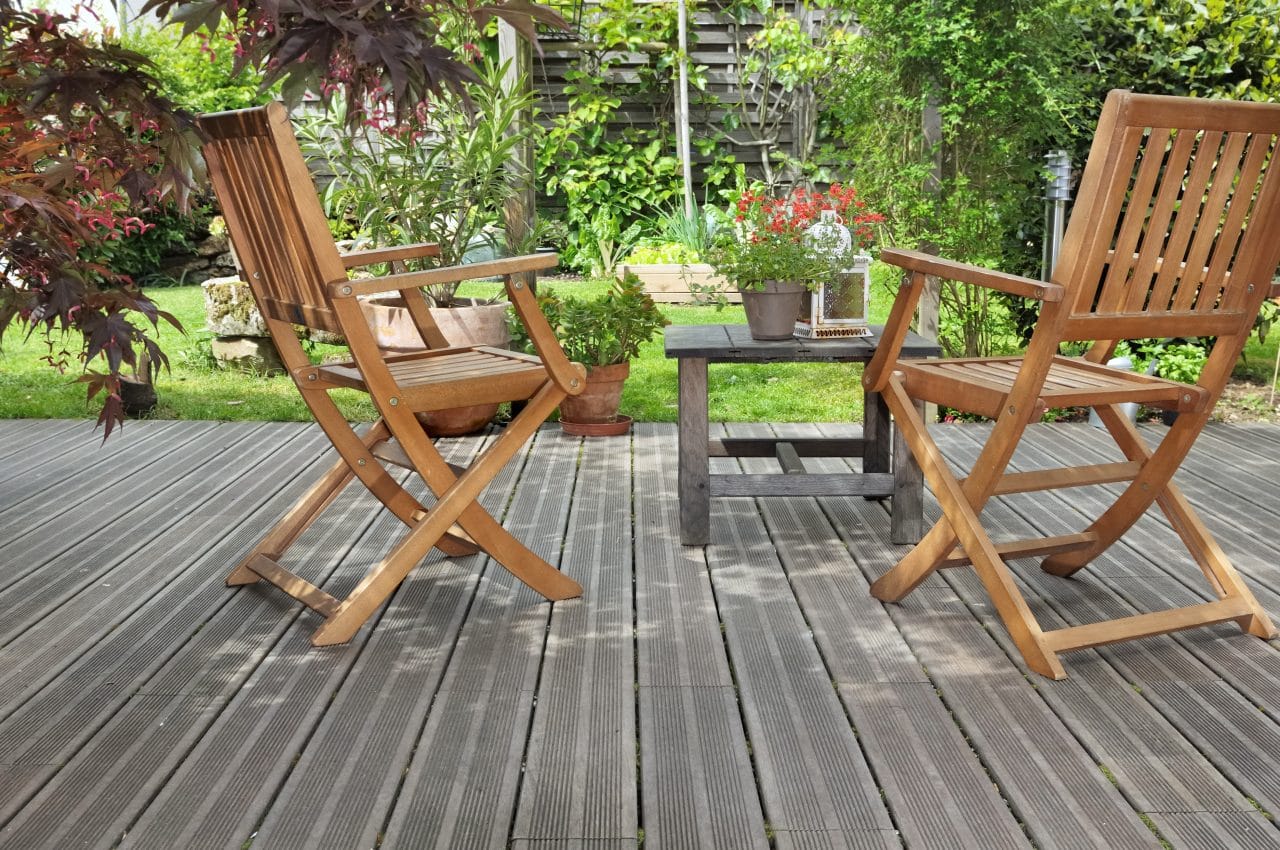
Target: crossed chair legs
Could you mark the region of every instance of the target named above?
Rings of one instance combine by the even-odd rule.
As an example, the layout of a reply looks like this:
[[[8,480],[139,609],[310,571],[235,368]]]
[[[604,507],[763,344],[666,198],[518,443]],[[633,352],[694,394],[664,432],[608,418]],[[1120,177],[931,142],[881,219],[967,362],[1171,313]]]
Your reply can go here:
[[[914,403],[895,374],[884,391],[887,402],[940,505],[943,516],[922,540],[895,566],[871,585],[872,594],[883,601],[898,602],[938,568],[971,564],[1030,669],[1058,680],[1067,676],[1057,653],[1235,619],[1242,630],[1265,639],[1276,635],[1275,627],[1170,478],[1203,426],[1204,417],[1182,415],[1155,453],[1147,446],[1131,423],[1112,406],[1098,408],[1104,423],[1135,470],[1118,500],[1083,532],[996,545],[978,519],[989,498],[1001,492],[1019,492],[1063,486],[1114,481],[1114,465],[1065,479],[1043,474],[1037,487],[1028,473],[1015,486],[1002,489],[999,483],[1025,425],[1006,444],[984,450],[983,460],[996,470],[993,475],[957,480],[930,435]],[[1046,555],[1042,568],[1057,576],[1071,576],[1111,546],[1152,504],[1157,502],[1211,585],[1217,601],[1045,632],[1041,629],[1014,580],[1005,559]]]
[[[379,461],[379,449],[392,434],[386,423],[380,420],[362,438],[357,436],[326,396],[306,400],[340,455],[338,460],[228,576],[227,585],[247,584],[266,579],[326,618],[311,640],[314,646],[346,643],[434,546],[447,555],[467,555],[482,549],[520,580],[550,601],[579,597],[582,588],[511,536],[477,501],[481,492],[557,405],[563,394],[549,385],[531,399],[522,414],[461,475],[443,459],[423,432],[398,435],[406,454],[420,459],[413,464],[438,501],[428,510],[395,481]],[[278,561],[292,544],[317,518],[355,476],[410,530],[342,601],[280,566]]]

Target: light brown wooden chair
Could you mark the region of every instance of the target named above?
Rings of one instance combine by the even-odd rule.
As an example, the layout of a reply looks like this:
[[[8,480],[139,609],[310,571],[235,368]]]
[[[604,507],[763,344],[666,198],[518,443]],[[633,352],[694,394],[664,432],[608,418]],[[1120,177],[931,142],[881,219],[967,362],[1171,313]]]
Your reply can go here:
[[[1204,426],[1236,362],[1280,261],[1280,105],[1185,99],[1112,91],[1103,109],[1052,282],[1042,283],[909,251],[885,250],[881,258],[909,273],[894,304],[881,346],[863,377],[867,388],[882,393],[941,506],[943,517],[911,552],[871,586],[881,600],[899,601],[938,568],[972,564],[1029,667],[1050,678],[1066,676],[1057,653],[1229,620],[1259,638],[1276,634],[1271,622],[1171,478]],[[1216,601],[1051,631],[1042,631],[1007,567],[1008,560],[1044,555],[1043,570],[1069,577],[1109,548],[1154,503],[1158,504],[1208,580]],[[928,274],[1042,301],[1040,316],[1024,357],[916,361],[898,360],[897,353]],[[993,543],[979,517],[991,496],[1066,487],[1126,483],[1115,501],[1080,533],[1008,543]],[[1025,430],[1048,408],[1093,405],[1127,461],[1013,473],[1005,470]],[[1105,367],[1120,339],[1215,336],[1216,343],[1195,386]],[[954,475],[929,434],[919,410],[925,400],[994,419],[988,440],[966,478]],[[1126,401],[1180,412],[1158,448],[1150,448],[1118,406]],[[1069,341],[1092,341],[1084,357],[1060,356],[1059,345]]]
[[[268,580],[325,618],[311,640],[316,646],[346,642],[434,546],[451,556],[483,551],[548,600],[578,597],[582,589],[515,539],[476,501],[481,492],[567,394],[581,393],[586,371],[566,358],[527,286],[529,274],[556,264],[555,255],[528,256],[358,280],[348,279],[348,268],[439,254],[435,245],[421,245],[339,254],[283,106],[274,105],[200,117],[198,124],[207,137],[204,153],[236,253],[274,342],[301,395],[340,456],[335,464],[227,577],[229,586]],[[345,599],[338,599],[279,565],[280,558],[354,477],[410,529]],[[536,357],[483,346],[450,348],[430,316],[422,286],[499,275],[538,352]],[[497,439],[464,471],[446,463],[414,416],[419,412],[515,400],[528,402]],[[390,356],[380,352],[357,297],[392,292],[402,295],[423,339],[424,351]],[[294,325],[342,334],[350,350],[350,362],[313,366],[300,344]],[[367,391],[382,418],[360,436],[345,420],[329,395],[338,387]],[[387,462],[416,470],[437,499],[428,510],[388,472]]]

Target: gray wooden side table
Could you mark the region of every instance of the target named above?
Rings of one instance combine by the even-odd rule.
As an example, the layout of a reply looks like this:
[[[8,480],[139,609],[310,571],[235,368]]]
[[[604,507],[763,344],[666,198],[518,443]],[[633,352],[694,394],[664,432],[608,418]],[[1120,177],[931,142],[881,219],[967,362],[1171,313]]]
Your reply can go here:
[[[710,498],[719,497],[842,495],[875,498],[892,497],[891,540],[895,543],[915,543],[922,534],[922,474],[908,448],[895,432],[891,440],[890,412],[878,393],[864,392],[864,426],[862,438],[744,439],[710,439],[708,416],[708,363],[825,362],[870,362],[883,327],[872,325],[872,337],[814,340],[757,341],[750,337],[746,324],[668,326],[664,335],[666,357],[677,359],[679,376],[678,483],[682,544],[703,545],[710,540]],[[782,473],[710,475],[709,457],[776,457]],[[861,457],[862,473],[804,474],[803,457]],[[902,357],[938,356],[938,345],[910,332],[902,348]]]

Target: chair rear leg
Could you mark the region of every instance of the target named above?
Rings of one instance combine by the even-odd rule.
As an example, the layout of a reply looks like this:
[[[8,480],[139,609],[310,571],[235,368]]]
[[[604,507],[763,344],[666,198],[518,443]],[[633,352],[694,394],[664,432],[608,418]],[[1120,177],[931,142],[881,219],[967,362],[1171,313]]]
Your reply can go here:
[[[476,505],[466,511],[459,519],[459,523],[483,549],[515,577],[545,598],[551,601],[560,601],[580,596],[583,592],[580,584],[567,576],[529,549],[502,526],[482,506]]]
[[[373,447],[389,439],[391,433],[385,421],[379,418],[362,436],[358,436],[330,398],[327,391],[300,388],[302,396],[316,420],[349,467],[374,497],[406,525],[413,527],[426,512],[426,508],[392,477],[372,453]],[[454,557],[474,554],[479,550],[474,542],[462,536],[447,533],[436,546],[447,556]]]
[[[482,549],[517,578],[548,600],[557,601],[581,596],[581,586],[541,558],[506,530],[483,506],[476,502],[459,515],[458,524]],[[542,399],[540,406],[551,405],[544,410],[535,409],[535,403],[543,396],[540,392],[517,418],[509,423],[500,440],[510,440],[522,446],[559,401],[550,397]],[[456,472],[441,460],[428,456],[419,470],[434,493],[445,493],[455,485],[458,479]]]
[[[1096,537],[1091,544],[1076,550],[1053,555],[1043,560],[1041,566],[1044,571],[1060,577],[1069,577],[1097,558],[1120,538],[1166,490],[1183,458],[1190,449],[1203,426],[1206,415],[1182,414],[1154,453],[1141,437],[1134,425],[1113,406],[1106,405],[1096,408],[1106,428],[1128,460],[1140,462],[1143,467],[1121,494],[1085,531]]]

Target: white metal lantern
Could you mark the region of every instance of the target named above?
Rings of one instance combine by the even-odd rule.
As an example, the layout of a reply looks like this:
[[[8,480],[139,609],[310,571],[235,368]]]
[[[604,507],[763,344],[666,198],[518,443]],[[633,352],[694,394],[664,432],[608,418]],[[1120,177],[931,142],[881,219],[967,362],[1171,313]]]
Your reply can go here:
[[[852,256],[847,268],[833,274],[830,279],[823,280],[816,292],[806,293],[806,307],[795,326],[794,337],[814,339],[844,337],[870,336],[871,332],[867,324],[867,312],[870,292],[869,279],[870,255],[857,254]],[[832,245],[837,253],[843,254],[848,252],[852,244],[849,230],[837,220],[834,210],[822,210],[819,221],[810,227],[808,233],[814,243]]]

